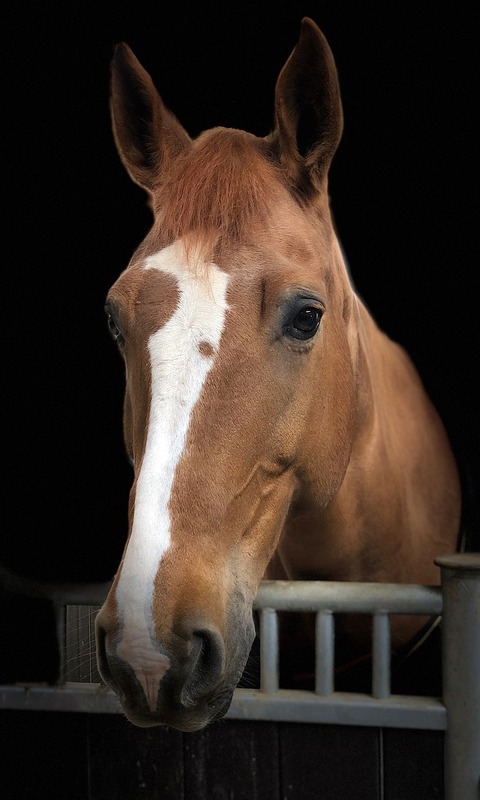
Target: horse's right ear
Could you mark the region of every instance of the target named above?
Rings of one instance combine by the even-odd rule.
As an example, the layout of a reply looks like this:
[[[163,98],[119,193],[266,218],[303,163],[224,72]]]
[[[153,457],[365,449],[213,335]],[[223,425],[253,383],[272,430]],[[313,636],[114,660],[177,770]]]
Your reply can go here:
[[[174,116],[164,105],[150,77],[126,43],[120,43],[116,45],[111,67],[111,93],[110,104],[113,132],[116,146],[122,162],[133,181],[152,194],[162,181],[162,172],[168,168],[168,164],[187,148],[191,147],[191,139],[185,130]]]

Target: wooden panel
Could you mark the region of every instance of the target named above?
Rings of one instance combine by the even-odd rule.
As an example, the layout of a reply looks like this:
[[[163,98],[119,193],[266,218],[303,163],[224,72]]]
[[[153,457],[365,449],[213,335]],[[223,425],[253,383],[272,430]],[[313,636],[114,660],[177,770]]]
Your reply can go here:
[[[200,732],[184,735],[185,761],[185,800],[268,800],[279,800],[278,760],[278,736],[276,723],[262,722],[227,721],[223,720]]]
[[[282,780],[281,800],[366,800],[380,800],[379,757],[379,733],[377,729],[361,727],[350,727],[331,725],[308,725],[281,723],[279,727],[280,739],[280,773]]]
[[[88,792],[87,743],[87,720],[85,716],[74,714],[59,714],[55,712],[2,711],[0,719],[2,728],[1,786],[3,797],[13,800],[85,800],[90,797]]]
[[[2,788],[7,787],[7,796],[21,800],[189,800],[361,800],[440,800],[444,797],[443,778],[443,732],[320,725],[223,720],[198,733],[182,734],[165,727],[143,729],[135,727],[122,716],[48,712],[2,711],[2,738]],[[382,795],[380,773],[382,736],[385,775]]]
[[[384,729],[385,800],[406,800],[404,798],[424,800],[441,800],[444,796],[443,755],[444,732],[437,731]]]
[[[183,785],[183,759],[182,734],[166,727],[140,728],[133,725],[124,717],[96,715],[89,715],[89,741],[90,745],[89,760],[91,788],[88,796],[89,800],[184,800]]]

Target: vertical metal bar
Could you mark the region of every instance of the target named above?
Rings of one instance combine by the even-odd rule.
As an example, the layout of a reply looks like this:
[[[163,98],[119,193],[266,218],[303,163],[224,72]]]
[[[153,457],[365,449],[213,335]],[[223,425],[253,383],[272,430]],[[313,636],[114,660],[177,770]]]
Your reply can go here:
[[[279,686],[278,663],[278,624],[277,613],[274,609],[268,608],[264,608],[260,610],[260,687],[261,691],[270,693],[278,691]]]
[[[435,561],[441,568],[443,603],[442,638],[443,698],[446,707],[447,723],[445,738],[445,800],[477,800],[480,796],[480,554],[469,553],[438,557]]]
[[[390,623],[388,614],[385,612],[378,612],[373,615],[373,651],[372,674],[372,696],[379,699],[384,699],[390,697]]]
[[[334,620],[333,615],[329,610],[316,612],[316,643],[315,666],[315,692],[320,695],[325,696],[332,694],[334,691]]]

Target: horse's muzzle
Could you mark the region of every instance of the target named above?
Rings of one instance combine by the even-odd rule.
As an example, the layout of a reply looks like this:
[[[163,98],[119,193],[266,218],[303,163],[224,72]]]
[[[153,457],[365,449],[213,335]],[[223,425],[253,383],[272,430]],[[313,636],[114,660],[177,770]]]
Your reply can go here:
[[[223,716],[229,708],[237,680],[243,667],[234,669],[235,679],[231,680],[227,677],[230,671],[226,666],[225,645],[223,638],[216,626],[205,622],[201,624],[197,617],[195,623],[185,618],[177,627],[177,632],[168,648],[157,642],[131,644],[128,655],[119,644],[121,640],[117,634],[111,635],[98,619],[96,632],[98,669],[104,682],[117,694],[127,717],[133,724],[143,727],[165,724],[182,731],[194,731]]]

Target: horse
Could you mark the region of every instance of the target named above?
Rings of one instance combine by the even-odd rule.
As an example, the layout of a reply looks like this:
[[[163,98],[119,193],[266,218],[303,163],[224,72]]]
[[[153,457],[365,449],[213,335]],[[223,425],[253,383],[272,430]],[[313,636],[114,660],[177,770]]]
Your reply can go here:
[[[145,191],[154,222],[106,296],[108,329],[126,366],[123,423],[125,449],[135,471],[128,506],[128,535],[119,567],[96,621],[96,645],[100,677],[118,696],[127,719],[139,726],[166,725],[181,731],[198,731],[226,714],[255,640],[254,600],[262,579],[364,581],[439,585],[435,556],[455,552],[461,523],[461,488],[456,459],[444,425],[405,349],[381,330],[354,287],[332,216],[328,187],[329,169],[343,133],[343,110],[335,60],[327,40],[313,19],[302,18],[297,44],[279,72],[274,89],[273,127],[265,138],[233,128],[213,127],[192,138],[163,102],[152,79],[125,42],[116,43],[111,66],[110,103],[113,136],[120,159],[131,179]],[[399,650],[417,637],[426,619],[409,616],[391,618],[392,649]],[[355,652],[368,644],[369,625],[346,615],[336,634]]]

